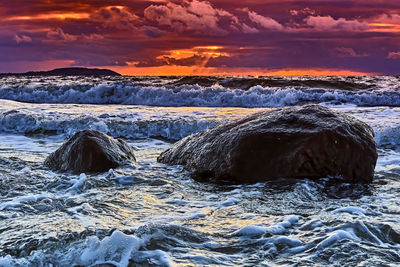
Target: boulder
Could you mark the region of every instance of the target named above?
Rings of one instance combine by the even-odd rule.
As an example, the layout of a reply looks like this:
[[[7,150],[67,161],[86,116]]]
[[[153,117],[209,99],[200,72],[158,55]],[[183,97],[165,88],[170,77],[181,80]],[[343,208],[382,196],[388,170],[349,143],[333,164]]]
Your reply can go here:
[[[175,165],[184,165],[186,169],[194,171],[195,177],[217,182],[244,183],[251,183],[282,178],[302,178],[315,179],[327,177],[337,177],[353,183],[368,183],[372,181],[377,158],[376,145],[371,127],[355,118],[319,105],[305,105],[307,106],[287,107],[253,114],[247,117],[229,122],[184,138],[162,153],[158,158],[159,162]]]
[[[91,172],[100,172],[107,171],[111,168],[115,168],[129,162],[135,162],[134,149],[121,139],[115,139],[101,132],[93,130],[84,130],[77,133],[66,141],[61,147],[47,157],[44,164],[54,170],[63,172],[70,171],[74,173]]]

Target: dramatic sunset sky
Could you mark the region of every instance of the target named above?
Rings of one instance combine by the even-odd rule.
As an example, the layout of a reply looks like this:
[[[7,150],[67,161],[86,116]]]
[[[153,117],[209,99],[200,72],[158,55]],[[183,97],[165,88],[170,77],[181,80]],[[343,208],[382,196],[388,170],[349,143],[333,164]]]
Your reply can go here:
[[[22,72],[32,70],[46,70],[58,67],[76,66],[109,68],[123,74],[146,75],[269,74],[288,75],[307,74],[400,74],[400,0],[251,0],[245,1],[223,0],[150,0],[101,0],[85,1],[63,0],[0,0],[0,72]]]

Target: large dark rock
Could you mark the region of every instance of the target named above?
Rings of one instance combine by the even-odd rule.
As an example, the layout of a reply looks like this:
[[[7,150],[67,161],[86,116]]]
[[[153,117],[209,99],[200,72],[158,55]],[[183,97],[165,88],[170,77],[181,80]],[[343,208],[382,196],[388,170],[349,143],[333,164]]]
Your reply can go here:
[[[45,161],[45,165],[54,170],[63,172],[70,171],[74,173],[91,172],[100,172],[107,171],[111,168],[115,168],[125,163],[135,161],[133,148],[121,139],[115,139],[95,130],[84,130],[77,133],[69,139],[58,149],[49,155]]]
[[[249,183],[280,178],[303,178],[316,179],[326,177],[339,177],[351,182],[367,183],[372,181],[377,158],[377,154],[373,131],[370,126],[352,117],[319,105],[309,105],[300,107],[288,107],[259,113],[212,128],[184,138],[162,153],[158,158],[159,162],[177,165],[183,165],[188,169],[194,171],[197,177],[205,178],[214,181],[225,181],[235,183]]]

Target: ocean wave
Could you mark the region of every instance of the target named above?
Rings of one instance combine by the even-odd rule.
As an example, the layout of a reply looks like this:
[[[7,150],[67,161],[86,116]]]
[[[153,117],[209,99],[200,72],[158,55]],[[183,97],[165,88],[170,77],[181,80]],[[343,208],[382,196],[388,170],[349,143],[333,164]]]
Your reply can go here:
[[[354,104],[360,106],[400,106],[400,93],[396,91],[356,90],[358,91],[301,88],[290,87],[286,88],[254,86],[247,90],[226,88],[220,85],[214,85],[206,87],[198,85],[183,85],[174,87],[162,86],[148,86],[117,82],[93,85],[83,84],[73,84],[57,86],[53,84],[44,84],[25,86],[0,86],[0,98],[22,102],[37,103],[65,103],[88,104],[112,104],[133,105],[166,106],[177,107],[182,106],[205,107],[278,107],[310,103],[347,104]]]
[[[71,136],[78,131],[85,129],[91,129],[100,131],[115,137],[132,138],[139,138],[160,137],[172,140],[178,140],[186,136],[209,128],[217,125],[217,121],[211,119],[198,121],[184,118],[178,120],[157,118],[149,120],[137,119],[128,119],[123,115],[109,118],[107,114],[100,117],[95,117],[90,115],[70,116],[63,116],[60,114],[51,116],[47,114],[24,113],[23,111],[13,110],[9,112],[0,113],[0,132],[6,133],[27,134],[62,134],[67,136]]]
[[[85,129],[91,129],[100,131],[115,137],[130,138],[164,138],[170,140],[178,140],[190,135],[213,127],[222,122],[246,115],[246,113],[242,114],[230,115],[228,111],[224,116],[215,115],[224,111],[213,110],[203,111],[204,114],[198,110],[193,110],[188,113],[183,113],[174,115],[171,108],[162,112],[155,110],[153,116],[146,116],[145,111],[138,110],[139,116],[135,112],[129,113],[111,113],[65,114],[62,112],[57,112],[50,110],[47,112],[27,110],[22,108],[9,110],[5,112],[0,112],[0,133],[27,134],[58,134],[71,136],[78,131]],[[395,148],[400,146],[400,126],[395,122],[388,125],[386,121],[381,123],[371,123],[375,133],[375,137],[378,147],[386,148],[384,147]],[[235,110],[229,112],[235,112]]]
[[[255,86],[283,88],[289,87],[308,88],[323,88],[328,89],[351,90],[364,90],[376,88],[376,84],[371,81],[375,79],[368,79],[357,77],[289,77],[278,76],[274,77],[226,77],[204,76],[186,76],[188,77],[183,77],[168,83],[170,85],[176,86],[187,85],[192,85],[196,84],[202,86],[208,87],[214,85],[220,85],[226,88],[231,88],[247,90]]]

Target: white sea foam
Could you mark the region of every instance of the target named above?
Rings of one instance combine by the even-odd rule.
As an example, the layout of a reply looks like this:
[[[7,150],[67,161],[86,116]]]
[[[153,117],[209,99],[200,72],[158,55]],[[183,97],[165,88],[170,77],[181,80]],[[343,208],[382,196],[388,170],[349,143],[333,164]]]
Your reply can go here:
[[[370,208],[365,207],[347,206],[348,207],[343,207],[336,209],[332,211],[333,214],[348,213],[348,214],[365,216],[366,215],[373,215],[371,216],[381,215],[382,213],[376,210],[374,210],[369,207]]]
[[[87,266],[91,266],[101,264],[112,264],[119,267],[127,267],[130,261],[139,262],[147,261],[151,264],[159,266],[172,266],[172,263],[167,254],[160,250],[155,250],[139,251],[139,249],[145,245],[146,240],[135,236],[125,234],[119,231],[114,231],[110,236],[106,237],[101,240],[95,236],[88,237],[86,240],[80,256],[76,261],[76,264]]]
[[[279,87],[264,87],[257,84],[248,90],[232,89],[217,85],[203,87],[196,84],[171,87],[161,86],[147,86],[128,83],[113,82],[115,83],[95,84],[91,86],[78,84],[66,85],[43,84],[37,85],[11,87],[4,85],[0,87],[0,98],[25,102],[36,103],[116,104],[129,105],[143,105],[176,107],[181,106],[212,107],[279,107],[307,102],[316,103],[348,103],[363,106],[400,106],[400,96],[396,91],[383,92],[379,90],[357,90],[359,91],[323,89]]]
[[[283,219],[281,222],[277,222],[277,223],[271,226],[249,225],[243,227],[235,232],[233,233],[236,235],[248,237],[259,236],[268,233],[276,235],[280,235],[284,234],[287,230],[289,228],[296,224],[297,224],[301,217],[294,215]]]
[[[3,210],[18,210],[25,204],[35,203],[43,200],[50,199],[54,197],[52,194],[47,193],[44,194],[36,195],[32,194],[30,195],[18,196],[11,199],[11,200],[0,203],[0,211]]]
[[[109,264],[118,267],[127,267],[131,262],[136,263],[146,262],[151,265],[158,266],[164,266],[169,267],[174,265],[166,252],[159,250],[140,250],[146,243],[146,238],[140,238],[132,235],[128,235],[116,230],[112,234],[101,239],[95,236],[90,236],[83,242],[72,243],[66,250],[57,251],[58,257],[56,261],[58,266],[73,266],[77,265],[86,266],[92,266],[105,265]],[[15,258],[8,255],[0,258],[0,267],[21,266],[31,266],[33,261],[37,263],[33,265],[48,266],[54,266],[50,263],[44,263],[49,256],[44,251],[36,251],[28,257],[24,258]]]
[[[394,125],[396,126],[388,127],[384,127],[380,129],[376,129],[375,132],[375,136],[377,144],[381,146],[396,146],[400,145],[400,125]]]
[[[79,179],[74,179],[70,181],[71,185],[72,186],[68,188],[67,191],[72,193],[76,193],[82,189],[87,179],[87,176],[83,173],[81,173],[79,177]]]
[[[267,227],[265,227],[254,225],[249,225],[242,227],[242,228],[235,232],[235,234],[243,236],[251,237],[256,236],[260,236],[266,233],[267,231]]]
[[[352,240],[359,240],[359,238],[350,230],[347,231],[343,230],[338,230],[328,234],[326,238],[319,243],[316,248],[318,250],[320,250],[332,245],[333,244],[340,241],[345,239]]]
[[[4,257],[0,257],[0,266],[11,266],[12,264],[12,257],[9,255],[8,255]]]
[[[86,242],[86,247],[83,251],[81,255],[78,263],[86,266],[91,265],[110,263],[119,266],[127,266],[131,258],[131,254],[137,251],[141,245],[141,240],[136,237],[126,235],[119,231],[115,231],[110,237],[106,237],[101,241],[96,237],[89,237]]]
[[[219,204],[219,207],[223,208],[226,207],[232,206],[237,204],[241,201],[239,199],[231,197],[232,198],[229,198]]]

